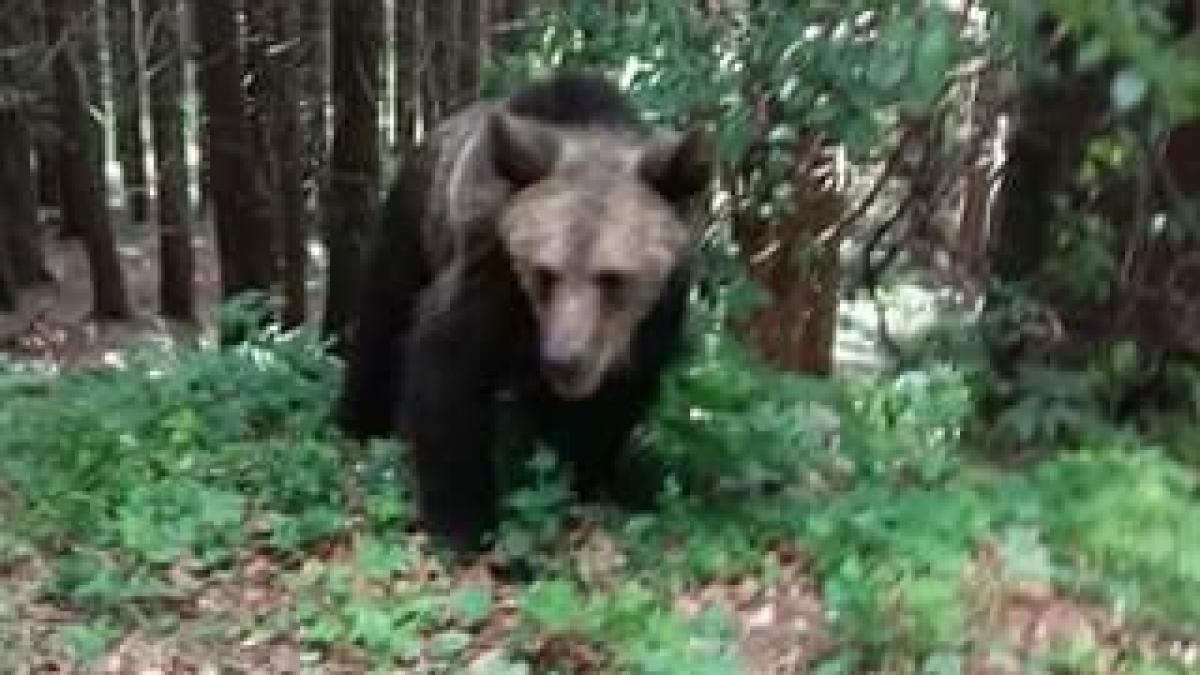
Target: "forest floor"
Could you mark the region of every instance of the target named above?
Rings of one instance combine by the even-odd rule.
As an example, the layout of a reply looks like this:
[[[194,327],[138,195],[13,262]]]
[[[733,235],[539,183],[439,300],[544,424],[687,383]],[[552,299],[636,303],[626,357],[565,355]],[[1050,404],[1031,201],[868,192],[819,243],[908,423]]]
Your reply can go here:
[[[355,451],[329,435],[323,413],[337,369],[305,339],[274,336],[240,351],[188,350],[170,355],[129,355],[125,348],[148,337],[190,340],[191,332],[152,321],[157,282],[151,247],[123,251],[140,319],[129,326],[89,322],[86,268],[76,243],[56,244],[57,287],[28,292],[20,315],[0,316],[0,347],[18,357],[55,364],[65,375],[0,367],[0,673],[652,672],[657,673],[1200,673],[1200,501],[1193,470],[1141,447],[1145,441],[1116,434],[1029,465],[999,468],[964,445],[968,397],[961,377],[939,365],[881,377],[870,306],[848,302],[839,352],[852,377],[844,383],[814,383],[760,370],[720,343],[676,376],[647,433],[688,489],[665,495],[661,513],[640,516],[572,505],[555,466],[535,465],[508,503],[508,521],[493,554],[459,565],[431,552],[415,529],[386,446]],[[931,294],[910,288],[893,298],[892,314],[930,318],[937,303]],[[198,288],[203,307],[211,307],[217,291],[212,251],[201,243]],[[112,375],[89,375],[78,366],[114,365]]]
[[[19,357],[36,359],[60,368],[103,364],[133,342],[146,339],[187,340],[195,336],[195,330],[165,322],[157,315],[159,278],[157,264],[157,249],[152,237],[144,236],[124,243],[119,250],[126,276],[126,284],[136,317],[131,322],[106,322],[93,320],[92,299],[88,265],[81,240],[53,239],[48,247],[48,263],[55,278],[55,282],[22,291],[18,312],[0,314],[0,350]],[[197,304],[207,316],[219,296],[219,281],[216,257],[209,237],[196,237],[194,245],[196,267],[195,284]]]

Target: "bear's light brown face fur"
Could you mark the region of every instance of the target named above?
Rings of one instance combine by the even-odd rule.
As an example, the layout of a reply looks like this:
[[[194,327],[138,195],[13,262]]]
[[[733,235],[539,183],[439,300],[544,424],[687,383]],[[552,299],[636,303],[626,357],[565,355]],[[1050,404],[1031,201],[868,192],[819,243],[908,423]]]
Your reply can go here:
[[[654,183],[681,152],[695,150],[683,140],[649,140],[585,130],[563,132],[520,121],[521,128],[505,130],[504,149],[512,161],[514,153],[524,152],[510,172],[530,172],[501,213],[498,224],[500,236],[537,320],[544,377],[554,392],[567,399],[579,399],[591,395],[626,356],[637,328],[655,304],[669,275],[689,252],[692,236],[664,191]]]

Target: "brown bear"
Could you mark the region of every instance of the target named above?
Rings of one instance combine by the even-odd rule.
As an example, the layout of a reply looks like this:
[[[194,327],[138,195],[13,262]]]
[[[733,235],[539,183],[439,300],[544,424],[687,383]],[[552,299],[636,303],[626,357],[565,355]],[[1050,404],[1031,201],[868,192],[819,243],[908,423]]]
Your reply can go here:
[[[700,134],[653,132],[639,119],[624,96],[601,76],[565,73],[534,83],[504,99],[476,103],[441,122],[407,164],[390,193],[367,252],[358,305],[347,351],[347,373],[337,412],[341,427],[354,438],[391,435],[409,442],[415,469],[419,510],[426,529],[457,547],[473,547],[497,522],[497,491],[491,456],[498,399],[502,393],[521,404],[538,435],[562,452],[574,469],[575,485],[586,496],[629,493],[618,469],[631,434],[655,396],[660,375],[679,347],[692,279],[694,236],[685,222],[686,204],[706,187],[709,163]]]

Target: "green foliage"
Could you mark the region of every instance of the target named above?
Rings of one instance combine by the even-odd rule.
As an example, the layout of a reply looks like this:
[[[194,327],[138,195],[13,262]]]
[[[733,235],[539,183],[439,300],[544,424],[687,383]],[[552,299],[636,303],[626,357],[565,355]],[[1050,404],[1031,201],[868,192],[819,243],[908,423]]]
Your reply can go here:
[[[1115,443],[1107,447],[1089,448],[1038,467],[1031,480],[1040,494],[1048,535],[1070,554],[1083,574],[1101,580],[1094,582],[1118,604],[1192,626],[1200,626],[1200,505],[1196,501],[1197,479],[1191,471],[1163,459],[1161,452]]]
[[[1074,371],[1033,365],[1020,367],[1008,393],[1012,402],[996,417],[991,434],[992,442],[997,444],[1011,440],[1021,449],[1072,440],[1100,425],[1094,389],[1085,374]]]
[[[1134,659],[1128,670],[1132,675],[1184,675],[1189,672],[1189,667],[1183,660],[1166,657],[1153,657],[1146,659]]]
[[[1030,443],[1059,450],[1027,471],[1010,471],[982,462],[969,445],[979,398],[977,372],[934,362],[862,382],[821,382],[775,373],[755,362],[724,332],[707,333],[695,354],[673,370],[645,431],[643,452],[665,463],[669,476],[657,510],[639,514],[577,505],[557,464],[539,453],[507,502],[508,517],[492,559],[517,577],[502,583],[457,575],[412,537],[407,483],[398,476],[395,444],[340,449],[324,418],[337,369],[311,337],[266,329],[244,345],[177,352],[137,351],[119,368],[46,377],[11,369],[0,375],[0,387],[10,394],[0,412],[0,507],[8,567],[38,555],[47,559],[44,597],[77,610],[77,621],[59,636],[82,658],[102,653],[130,624],[174,633],[182,619],[174,609],[260,555],[280,565],[268,578],[282,605],[264,618],[222,628],[297,641],[317,655],[351,654],[383,669],[424,664],[459,673],[485,651],[511,672],[544,672],[582,658],[621,672],[738,672],[742,665],[731,617],[712,604],[685,616],[677,611],[677,599],[700,589],[752,578],[762,588],[798,583],[777,564],[779,551],[798,551],[833,639],[819,672],[850,672],[899,664],[950,673],[990,641],[978,623],[979,581],[973,575],[983,550],[997,549],[996,587],[1026,579],[1048,582],[1142,621],[1191,629],[1200,623],[1200,501],[1192,472],[1138,437],[1081,419],[1078,435],[1032,434]],[[1139,372],[1139,353],[1125,347],[1096,363],[1093,388]],[[1067,650],[1045,655],[1050,661],[1084,667],[1092,652]],[[12,634],[7,612],[0,612],[0,636]]]
[[[678,599],[745,581],[781,594],[811,582],[831,641],[816,672],[959,672],[993,642],[977,611],[984,595],[1006,593],[1013,582],[1035,580],[1147,624],[1189,634],[1200,628],[1200,506],[1194,472],[1177,458],[1196,458],[1200,379],[1195,366],[1171,365],[1163,377],[1189,414],[1158,425],[1159,444],[1113,422],[1129,391],[1145,383],[1152,357],[1128,341],[1107,343],[1065,365],[1020,357],[1003,378],[970,360],[912,359],[902,371],[851,383],[778,374],[758,363],[721,327],[727,312],[751,303],[731,236],[733,218],[769,223],[787,207],[796,145],[810,134],[840,144],[854,160],[877,159],[900,124],[925,120],[946,103],[956,71],[980,57],[1002,62],[1033,47],[1034,18],[1043,5],[1068,22],[1080,42],[1082,68],[1118,57],[1111,83],[1112,107],[1127,119],[1150,106],[1170,120],[1195,108],[1195,55],[1164,39],[1149,3],[1005,0],[992,39],[968,36],[942,2],[752,2],[734,16],[701,12],[696,3],[650,0],[616,16],[602,2],[571,0],[531,15],[489,77],[492,92],[558,66],[595,66],[612,74],[657,124],[707,124],[714,137],[722,177],[708,213],[706,303],[694,322],[698,351],[670,374],[642,437],[639,457],[665,463],[668,476],[656,509],[638,514],[577,504],[563,468],[543,452],[513,472],[503,526],[488,563],[464,571],[433,556],[415,529],[396,443],[351,447],[331,432],[326,411],[338,380],[336,363],[309,332],[285,333],[270,325],[264,298],[248,296],[223,309],[218,321],[229,344],[171,352],[146,347],[129,352],[120,367],[52,376],[3,362],[0,377],[0,640],[17,633],[7,573],[26,565],[42,569],[43,599],[75,611],[54,638],[83,660],[102,655],[129,627],[170,629],[186,619],[178,608],[206,588],[239,579],[249,561],[270,560],[265,584],[281,605],[251,629],[324,656],[348,654],[381,668],[464,672],[482,651],[494,654],[491,673],[566,671],[582,651],[591,665],[622,673],[728,673],[741,668],[733,617],[710,605],[694,616],[677,611]],[[1121,226],[1087,212],[1066,214],[1053,224],[1055,249],[1042,274],[1069,303],[1104,304],[1116,291]],[[1141,163],[1145,129],[1093,138],[1077,181],[1089,195]],[[1038,328],[1046,309],[1008,287],[1012,297],[982,330],[992,336]],[[1083,641],[1040,655],[1021,655],[1031,669],[1093,669],[1106,646]],[[996,466],[976,447],[981,437],[1040,458],[1029,465]],[[1129,672],[1171,670],[1168,658],[1147,657]],[[777,562],[785,552],[804,561],[789,578]]]
[[[741,232],[771,227],[794,208],[796,157],[815,139],[847,149],[850,158],[866,160],[881,157],[893,132],[907,121],[926,119],[946,99],[957,68],[979,53],[980,46],[964,37],[958,22],[941,2],[919,2],[920,9],[881,0],[845,2],[751,2],[729,11],[701,11],[699,3],[653,0],[613,11],[605,3],[573,0],[545,5],[533,13],[516,36],[514,46],[493,64],[487,79],[487,91],[500,92],[554,68],[589,68],[609,73],[655,124],[707,128],[718,164],[716,189],[707,216],[702,252],[706,275],[713,281],[708,297],[721,315],[749,310],[760,300],[737,262],[734,221]],[[793,253],[802,260],[805,247],[827,245],[806,238]]]
[[[827,382],[814,379],[775,378],[727,335],[717,334],[703,337],[697,356],[680,367],[663,388],[658,408],[647,431],[646,443],[671,460],[675,475],[687,485],[744,486],[789,481],[808,453],[815,452],[834,438],[841,424],[834,408],[841,402],[836,389]],[[755,448],[755,453],[747,454],[745,448]]]
[[[1047,262],[1044,272],[1054,284],[1062,289],[1063,301],[1084,306],[1099,306],[1112,298],[1119,264],[1115,251],[1114,240],[1116,233],[1109,223],[1096,214],[1080,214],[1056,226],[1055,253]]]
[[[800,127],[846,142],[862,152],[871,149],[898,113],[919,113],[940,100],[950,72],[967,52],[941,3],[923,4],[919,13],[896,7],[893,3],[864,0],[833,6],[822,3],[752,3],[735,18],[707,16],[690,4],[656,0],[615,15],[600,3],[567,2],[530,22],[521,42],[494,68],[492,87],[500,89],[552,68],[585,66],[607,70],[658,120],[675,123],[698,116],[718,130],[720,156],[734,162],[761,138],[786,148]],[[754,129],[754,98],[746,96],[746,87],[752,87],[778,107],[773,129]],[[859,21],[864,12],[874,12],[873,26],[881,32],[867,40]]]
[[[1138,428],[1182,458],[1195,459],[1194,442],[1198,419],[1196,389],[1199,380],[1192,366],[1141,348],[1132,340],[1108,340],[1089,345],[1059,345],[1057,352],[1009,357],[1003,374],[984,366],[976,367],[973,379],[978,398],[987,400],[987,414],[976,421],[972,435],[990,450],[1019,455],[1047,452],[1081,443],[1102,442],[1120,429]],[[1005,316],[997,310],[983,326],[1005,337],[991,337],[994,342],[1020,342],[1046,328],[1037,324],[1045,317],[1043,305],[1018,300],[1009,302]]]
[[[1163,161],[1163,150],[1173,131],[1194,121],[1200,112],[1200,49],[1183,22],[1185,3],[1162,0],[1135,2],[1128,0],[996,0],[988,4],[996,12],[994,60],[1011,68],[1016,78],[1015,95],[1027,111],[1027,128],[1037,134],[1038,120],[1054,117],[1053,105],[1066,105],[1081,116],[1083,154],[1075,157],[1071,141],[1064,141],[1062,159],[1079,165],[1059,167],[1073,172],[1024,189],[1056,197],[1055,208],[1044,216],[1048,243],[1024,279],[1012,280],[993,297],[989,312],[1010,312],[1009,293],[1024,294],[1039,299],[1059,322],[1058,342],[1073,342],[1077,352],[1106,341],[1116,343],[1134,336],[1142,345],[1156,351],[1172,342],[1129,327],[1150,320],[1154,310],[1140,298],[1167,291],[1148,282],[1145,270],[1174,264],[1174,258],[1195,250],[1197,212],[1182,183],[1185,173]],[[1056,354],[1052,369],[1084,371],[1087,358],[1068,359]],[[1080,393],[1092,387],[1093,373],[1081,374]],[[1062,419],[1044,426],[1079,426],[1079,420]]]
[[[119,634],[116,628],[106,622],[101,621],[89,624],[75,624],[66,626],[58,635],[58,639],[79,660],[86,663],[95,663]]]
[[[1081,38],[1087,52],[1098,54],[1108,53],[1129,64],[1115,75],[1112,85],[1112,102],[1120,112],[1136,108],[1152,93],[1165,112],[1173,119],[1188,119],[1200,111],[1200,56],[1195,47],[1172,39],[1172,28],[1165,13],[1166,2],[1128,2],[1124,0],[1056,0],[1047,3]]]
[[[0,375],[11,394],[0,413],[0,477],[20,512],[7,526],[32,542],[76,548],[79,565],[66,558],[56,587],[76,601],[98,600],[102,606],[119,607],[122,599],[154,596],[162,590],[161,575],[176,560],[187,557],[203,567],[223,564],[264,525],[276,546],[297,546],[341,527],[340,460],[325,431],[324,408],[336,372],[319,343],[305,333],[283,334],[269,331],[255,341],[225,350],[209,348],[172,354],[151,347],[132,351],[121,368],[71,374],[35,382],[25,373]]]
[[[962,374],[945,367],[903,374],[888,386],[858,392],[854,405],[863,423],[856,445],[845,448],[850,472],[844,489],[806,517],[806,537],[813,545],[816,565],[822,571],[827,608],[835,625],[852,638],[856,660],[879,664],[885,655],[898,653],[939,653],[962,648],[967,640],[965,600],[961,586],[963,570],[994,523],[985,484],[971,474],[955,451],[972,409],[970,391]]]
[[[553,454],[547,450],[535,454],[528,462],[529,477],[525,482],[516,482],[504,501],[504,518],[499,535],[498,548],[509,560],[536,567],[552,566],[554,547],[565,530],[572,498],[567,476]]]
[[[738,672],[733,656],[728,651],[729,636],[727,623],[718,615],[708,614],[693,622],[683,621],[661,605],[654,593],[637,583],[626,583],[610,593],[585,595],[565,580],[538,581],[527,589],[520,601],[521,614],[532,626],[553,636],[569,636],[608,645],[621,672],[660,673],[690,672],[715,675]]]
[[[361,583],[354,568],[338,566],[316,568],[300,579],[300,598],[294,618],[305,641],[314,646],[327,647],[342,644],[359,646],[378,662],[410,662],[422,655],[425,644],[424,635],[447,626],[447,615],[439,596],[427,590],[408,586],[398,587],[387,591]]]
[[[1193,117],[1200,108],[1200,56],[1194,45],[1180,40],[1169,20],[1167,0],[1132,2],[1128,0],[1052,0],[1048,2],[1029,0],[993,0],[990,5],[1004,19],[997,24],[1006,44],[1015,51],[1019,63],[1037,77],[1052,78],[1061,75],[1042,61],[1036,34],[1043,10],[1064,22],[1079,46],[1074,61],[1083,69],[1093,69],[1107,61],[1119,64],[1111,80],[1111,103],[1121,114],[1151,103],[1169,119],[1177,121]]]

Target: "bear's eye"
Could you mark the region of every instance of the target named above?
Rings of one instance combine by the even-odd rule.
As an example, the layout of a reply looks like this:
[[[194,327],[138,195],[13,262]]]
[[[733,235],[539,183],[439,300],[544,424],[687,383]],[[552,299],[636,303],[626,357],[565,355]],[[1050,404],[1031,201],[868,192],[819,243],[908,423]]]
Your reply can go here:
[[[609,271],[594,274],[594,283],[599,288],[606,298],[613,302],[617,302],[623,299],[629,284],[627,276],[619,272]]]

